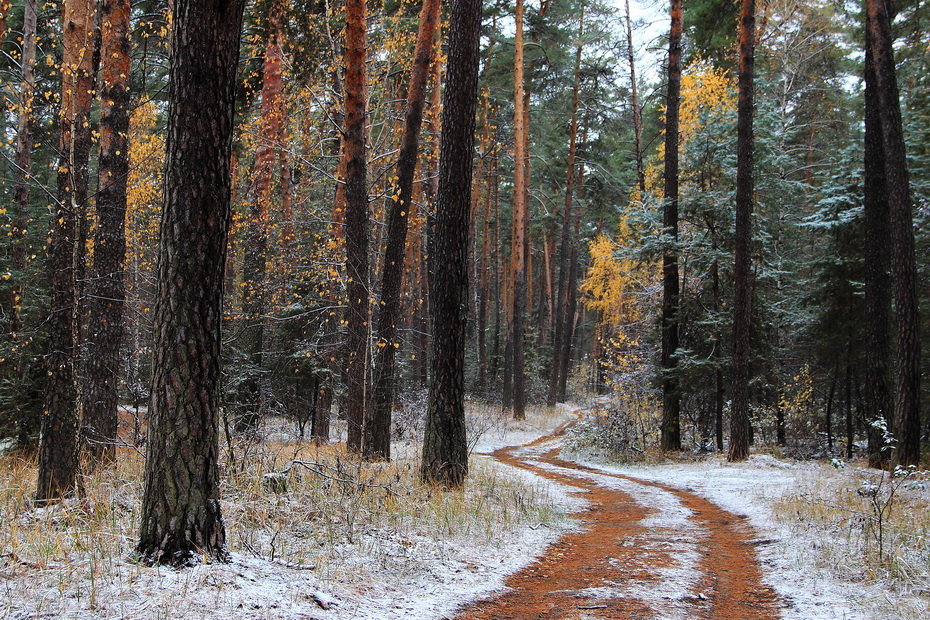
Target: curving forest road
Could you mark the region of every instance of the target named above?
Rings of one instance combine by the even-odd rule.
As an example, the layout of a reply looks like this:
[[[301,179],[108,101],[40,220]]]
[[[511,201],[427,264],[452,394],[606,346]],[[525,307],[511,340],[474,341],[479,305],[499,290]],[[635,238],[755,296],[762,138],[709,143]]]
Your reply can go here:
[[[569,424],[526,445],[501,448],[491,455],[497,460],[569,487],[588,504],[572,516],[580,521],[579,529],[564,536],[535,562],[506,580],[506,590],[460,609],[457,617],[471,619],[582,619],[593,618],[630,619],[759,619],[779,617],[780,603],[773,589],[763,583],[752,531],[740,517],[691,492],[658,483],[606,472],[562,459],[559,455],[560,439]]]

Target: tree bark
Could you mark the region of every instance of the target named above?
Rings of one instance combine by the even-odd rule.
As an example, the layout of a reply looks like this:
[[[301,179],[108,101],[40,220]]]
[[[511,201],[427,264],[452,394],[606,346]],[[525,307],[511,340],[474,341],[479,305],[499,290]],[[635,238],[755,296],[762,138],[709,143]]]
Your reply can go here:
[[[678,257],[679,133],[679,116],[681,81],[682,0],[671,0],[671,26],[669,38],[668,67],[668,86],[666,103],[664,182],[663,231],[665,239],[663,257],[662,351],[662,367],[663,415],[661,429],[661,446],[663,450],[681,451],[680,412],[680,398],[677,371],[677,353],[679,342],[679,280]]]
[[[737,170],[734,283],[733,328],[733,369],[730,442],[728,460],[732,462],[745,460],[749,456],[750,430],[749,403],[751,315],[752,288],[751,255],[753,195],[753,85],[755,10],[755,0],[742,0],[739,25],[739,48]]]
[[[48,252],[51,277],[49,329],[49,352],[46,358],[48,380],[40,446],[37,501],[56,499],[72,493],[75,489],[78,463],[78,400],[75,372],[77,357],[77,324],[80,319],[76,289],[76,257],[83,261],[83,249],[76,240],[78,222],[86,207],[88,179],[88,158],[90,146],[90,108],[94,87],[93,62],[95,0],[68,0],[63,5],[63,37],[59,156],[57,201]]]
[[[870,32],[866,28],[865,73],[864,199],[865,239],[865,305],[867,332],[866,362],[867,372],[866,390],[867,414],[866,427],[868,440],[869,466],[881,469],[890,455],[885,449],[882,427],[887,427],[893,414],[890,368],[892,346],[891,333],[891,282],[889,277],[891,262],[891,233],[884,171],[881,122],[876,91],[876,82]]]
[[[348,299],[346,318],[347,389],[346,414],[348,427],[347,448],[354,452],[360,452],[362,447],[362,434],[368,391],[368,337],[369,331],[368,232],[367,159],[366,153],[367,131],[367,78],[366,5],[364,0],[346,0],[345,57],[345,112],[344,141],[346,168],[345,196],[346,200],[346,225],[345,229],[347,289]]]
[[[903,465],[917,465],[920,459],[920,322],[918,304],[916,262],[914,242],[912,204],[891,32],[891,20],[886,2],[879,0],[866,0],[867,22],[871,45],[882,140],[884,169],[892,245],[891,270],[896,316],[897,339],[896,382],[894,405],[895,461]]]
[[[115,462],[117,431],[118,380],[121,368],[121,347],[123,336],[123,308],[126,296],[124,278],[126,197],[129,162],[129,120],[130,98],[129,84],[130,66],[130,0],[104,0],[101,4],[101,49],[103,84],[101,96],[100,147],[98,176],[97,213],[89,307],[87,352],[85,371],[87,385],[85,393],[83,430],[93,462],[110,463]]]
[[[370,459],[390,460],[391,412],[394,398],[395,378],[395,353],[400,344],[397,340],[397,323],[400,318],[400,296],[403,273],[408,222],[412,198],[420,129],[422,123],[428,77],[441,5],[440,0],[424,0],[420,14],[420,22],[407,97],[403,137],[396,167],[396,178],[390,192],[388,223],[377,327],[375,335],[376,353],[373,393],[365,424],[365,440],[363,444],[363,457]]]
[[[524,88],[524,0],[516,0],[515,18],[516,22],[514,57],[514,176],[513,199],[513,226],[511,260],[513,295],[512,299],[513,307],[510,326],[512,347],[512,399],[513,419],[525,419],[524,321],[526,308],[526,259],[525,254],[526,232],[526,163],[527,135]]]
[[[439,183],[435,225],[431,251],[436,253],[430,273],[430,308],[433,336],[431,359],[431,374],[421,470],[422,480],[454,487],[462,486],[468,468],[464,405],[464,352],[466,341],[466,307],[468,296],[468,249],[473,151],[481,18],[481,0],[455,0],[452,6],[449,37],[447,79],[444,93],[439,170]]]
[[[154,316],[154,355],[140,540],[136,549],[143,562],[183,566],[197,562],[203,555],[219,561],[228,559],[221,513],[218,462],[218,393],[224,272],[230,216],[230,163],[237,64],[244,0],[201,1],[175,0],[171,43],[165,201],[161,224],[157,295]]]
[[[634,144],[638,186],[641,198],[645,196],[646,190],[642,143],[642,112],[639,102],[639,96],[635,65],[635,58],[632,37],[632,26],[629,5],[629,0],[625,0],[625,21],[627,40],[627,59],[629,67],[630,76],[632,117],[634,130]]]

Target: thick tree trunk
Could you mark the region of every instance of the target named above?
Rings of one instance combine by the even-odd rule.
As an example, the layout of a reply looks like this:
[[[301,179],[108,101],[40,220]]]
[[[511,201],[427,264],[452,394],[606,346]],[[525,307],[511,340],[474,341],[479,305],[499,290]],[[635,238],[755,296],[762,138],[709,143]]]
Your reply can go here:
[[[230,213],[230,162],[237,63],[244,0],[209,1],[175,0],[171,45],[165,199],[161,225],[157,296],[154,317],[154,355],[140,540],[136,551],[144,562],[179,566],[192,564],[205,555],[220,561],[228,558],[221,514],[218,463],[219,381],[223,286]]]
[[[569,272],[571,268],[571,257],[576,251],[575,245],[579,241],[572,236],[574,187],[576,175],[575,164],[578,127],[578,117],[582,47],[581,43],[584,33],[584,13],[582,12],[579,22],[578,33],[578,43],[576,47],[571,109],[569,125],[569,147],[567,163],[566,186],[563,207],[562,230],[558,256],[558,276],[557,297],[554,316],[555,328],[553,343],[553,355],[549,378],[547,406],[553,407],[559,399],[559,387],[561,383],[562,354],[564,341],[571,338],[566,333],[566,328],[574,317],[568,314],[569,297],[575,297],[575,291],[568,288]]]
[[[748,457],[750,440],[749,396],[752,282],[751,261],[751,222],[753,206],[753,85],[755,10],[755,0],[742,0],[739,27],[739,68],[737,172],[735,246],[733,325],[733,370],[730,443],[728,461],[742,461]]]
[[[512,315],[510,325],[510,339],[512,347],[512,404],[513,418],[519,420],[525,418],[524,322],[526,307],[526,259],[525,255],[526,235],[526,190],[527,186],[526,169],[527,129],[526,124],[524,82],[524,0],[516,0],[515,20],[516,26],[514,57],[514,176],[513,199],[513,228],[511,252],[512,290]]]
[[[373,394],[367,414],[362,456],[369,459],[390,459],[391,411],[393,404],[396,381],[394,368],[396,351],[400,344],[397,340],[397,324],[400,319],[400,296],[404,265],[407,230],[413,189],[420,129],[422,123],[428,77],[441,5],[440,0],[424,0],[420,15],[420,23],[407,97],[403,136],[396,168],[396,179],[390,192],[388,224],[377,327],[375,335],[376,353]]]
[[[89,304],[87,354],[85,367],[86,383],[83,430],[93,462],[114,462],[117,433],[118,380],[121,367],[121,346],[123,335],[123,306],[126,297],[124,279],[126,194],[129,162],[128,143],[130,96],[129,86],[130,64],[130,0],[104,0],[101,4],[101,49],[103,84],[101,96],[100,144],[97,213]]]
[[[895,461],[903,465],[917,465],[920,459],[920,323],[918,305],[916,263],[914,241],[912,204],[891,32],[891,22],[887,3],[881,0],[866,0],[867,26],[871,46],[882,138],[884,169],[892,245],[891,269],[895,305],[897,336],[896,384],[894,404],[894,433],[896,438]]]
[[[90,147],[90,107],[94,89],[93,61],[95,0],[69,0],[63,4],[63,47],[58,180],[58,193],[48,252],[51,277],[49,331],[49,351],[46,361],[48,380],[40,446],[37,501],[59,498],[74,491],[78,464],[78,400],[75,382],[75,367],[77,360],[77,324],[80,319],[76,291],[76,257],[83,261],[83,248],[76,243],[78,221],[86,208],[88,179],[88,158]]]
[[[893,411],[890,368],[892,346],[891,333],[891,281],[889,277],[891,262],[891,233],[884,171],[881,122],[879,111],[870,32],[866,28],[865,73],[864,203],[865,233],[865,321],[867,328],[866,364],[867,370],[866,392],[867,412],[866,428],[868,440],[869,466],[882,469],[890,455],[885,449],[883,427],[888,427]]]
[[[345,196],[346,200],[346,225],[345,229],[347,289],[348,301],[346,317],[347,392],[346,413],[348,427],[347,448],[355,453],[361,451],[364,416],[368,394],[368,341],[369,327],[368,234],[367,159],[366,153],[367,131],[367,78],[366,5],[364,0],[346,0],[345,53],[345,112],[344,141],[346,168]]]
[[[679,166],[679,118],[681,75],[682,0],[671,0],[671,26],[669,38],[668,67],[668,86],[666,103],[664,181],[663,232],[665,239],[663,257],[662,351],[662,368],[663,414],[661,430],[661,446],[663,450],[681,451],[680,413],[680,397],[677,372],[677,352],[679,341],[679,318],[678,222]]]
[[[422,480],[454,487],[462,486],[468,469],[464,405],[464,351],[467,337],[465,308],[468,296],[468,246],[473,150],[481,17],[481,2],[477,0],[454,0],[451,13],[447,77],[444,93],[436,221],[431,249],[435,254],[430,273],[430,310],[433,334],[430,384],[421,473]]]

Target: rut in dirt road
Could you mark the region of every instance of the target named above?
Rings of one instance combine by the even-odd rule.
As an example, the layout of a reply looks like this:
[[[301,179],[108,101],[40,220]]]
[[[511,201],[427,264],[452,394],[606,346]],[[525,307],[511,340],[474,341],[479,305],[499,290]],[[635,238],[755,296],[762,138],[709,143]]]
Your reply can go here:
[[[737,516],[693,493],[658,483],[605,472],[559,458],[558,446],[551,445],[557,435],[544,437],[526,446],[499,449],[493,458],[567,486],[588,503],[585,509],[571,516],[579,519],[581,530],[567,534],[534,563],[507,579],[505,592],[471,604],[459,611],[459,618],[475,619],[584,618],[644,619],[648,618],[729,620],[778,618],[780,604],[773,590],[762,583],[751,529]]]

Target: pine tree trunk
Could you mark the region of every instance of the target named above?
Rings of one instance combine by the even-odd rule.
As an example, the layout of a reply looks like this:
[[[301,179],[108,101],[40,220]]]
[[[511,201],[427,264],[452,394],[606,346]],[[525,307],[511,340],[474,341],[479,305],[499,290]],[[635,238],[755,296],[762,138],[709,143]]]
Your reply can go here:
[[[681,451],[680,412],[680,398],[677,371],[677,352],[679,341],[679,322],[680,318],[678,252],[679,138],[679,116],[681,81],[682,0],[671,0],[671,26],[669,38],[668,67],[668,86],[666,106],[664,179],[663,230],[665,238],[663,257],[662,351],[662,370],[663,414],[661,430],[661,446],[663,450]]]
[[[364,0],[346,0],[345,58],[345,110],[344,145],[346,157],[346,225],[345,229],[347,289],[348,301],[346,317],[347,391],[346,414],[348,427],[347,448],[355,452],[361,451],[363,425],[368,393],[368,337],[369,329],[368,230],[367,161],[366,153],[367,131],[367,78],[366,5]]]
[[[629,5],[629,0],[625,0],[625,21],[627,40],[627,46],[626,50],[630,76],[632,118],[634,130],[634,144],[638,186],[641,198],[645,196],[646,190],[642,143],[642,111],[640,107],[638,87],[636,75],[635,60],[632,36],[632,26]]]
[[[90,108],[94,87],[93,58],[95,0],[68,0],[63,5],[63,46],[57,203],[50,236],[48,265],[51,275],[51,307],[48,325],[49,351],[46,360],[48,378],[39,457],[39,478],[36,499],[42,501],[59,498],[75,491],[78,460],[78,398],[74,375],[77,358],[77,323],[79,319],[76,283],[76,257],[83,261],[83,248],[76,241],[79,218],[86,208],[88,180],[88,159],[90,147]]]
[[[748,457],[751,434],[749,408],[750,354],[752,283],[751,260],[751,222],[753,206],[753,82],[755,19],[755,0],[742,0],[739,25],[739,48],[737,170],[734,287],[733,324],[733,369],[730,442],[728,461],[742,461]]]
[[[195,0],[175,0],[171,45],[165,199],[161,225],[157,296],[154,315],[154,355],[140,540],[136,550],[144,562],[180,566],[192,564],[205,555],[220,561],[228,559],[220,503],[218,429],[219,419],[220,337],[226,245],[230,219],[230,163],[237,64],[244,0],[205,3]]]
[[[920,322],[918,304],[916,262],[914,243],[912,203],[891,33],[891,21],[886,3],[880,0],[866,0],[868,32],[869,31],[881,128],[884,168],[892,245],[891,269],[896,318],[897,337],[896,382],[894,405],[894,433],[897,441],[895,453],[896,462],[903,465],[917,465],[920,459]]]
[[[468,297],[468,245],[477,80],[479,64],[479,40],[482,6],[480,0],[455,0],[451,10],[447,78],[444,94],[436,219],[431,251],[436,253],[430,272],[430,309],[433,339],[430,367],[431,372],[421,474],[422,480],[460,488],[467,473],[468,462],[464,407],[464,351],[467,337],[465,308]]]
[[[427,83],[441,4],[439,0],[424,0],[420,15],[420,23],[407,97],[403,136],[396,168],[396,178],[390,192],[388,224],[377,327],[375,335],[376,351],[373,393],[365,424],[365,440],[363,444],[363,456],[368,459],[390,459],[390,427],[395,385],[395,353],[398,347],[397,324],[400,319],[400,295],[404,264],[408,219],[411,206],[420,130],[422,122]]]
[[[87,355],[85,368],[86,382],[83,428],[92,462],[111,463],[115,461],[117,432],[118,380],[122,365],[121,346],[123,335],[123,308],[126,294],[124,280],[126,195],[129,162],[128,143],[130,96],[129,86],[130,64],[130,0],[104,0],[101,4],[101,20],[102,38],[101,50],[103,82],[101,101],[99,176],[97,200],[97,224],[94,237],[93,278],[89,285],[90,299],[89,303]]]
[[[558,256],[558,273],[557,300],[555,306],[555,330],[553,342],[553,355],[549,378],[547,406],[552,407],[558,400],[561,375],[563,342],[567,339],[566,331],[567,323],[573,316],[569,318],[567,310],[569,296],[574,297],[575,291],[568,288],[571,254],[576,251],[574,246],[578,241],[572,237],[574,187],[576,175],[575,165],[576,151],[582,46],[581,42],[584,34],[584,13],[582,12],[579,22],[578,35],[578,43],[576,47],[571,109],[569,125],[569,147],[567,163],[566,186],[563,207],[562,230]]]
[[[524,323],[526,308],[526,200],[526,162],[527,132],[524,108],[526,104],[524,89],[524,0],[516,0],[516,27],[514,61],[514,176],[513,199],[513,226],[511,260],[513,295],[512,299],[513,307],[510,328],[510,338],[512,345],[512,407],[514,420],[525,419],[525,388]]]
[[[891,233],[884,171],[881,120],[879,112],[870,32],[866,28],[865,73],[865,96],[864,186],[865,254],[866,275],[865,286],[865,320],[867,327],[866,365],[867,369],[866,393],[867,411],[866,429],[868,440],[869,466],[882,469],[890,455],[884,450],[884,435],[880,429],[889,425],[893,411],[890,370],[892,345],[891,336],[891,282],[889,277],[891,262]]]

